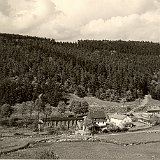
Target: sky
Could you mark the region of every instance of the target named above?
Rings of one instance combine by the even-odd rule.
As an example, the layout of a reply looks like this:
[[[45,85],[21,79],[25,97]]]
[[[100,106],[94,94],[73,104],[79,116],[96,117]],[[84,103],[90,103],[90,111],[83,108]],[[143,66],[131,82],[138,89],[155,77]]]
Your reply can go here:
[[[115,40],[134,40],[160,42],[160,0],[0,0],[0,32],[5,33],[11,33],[27,35],[43,37],[53,38],[59,41],[76,41],[80,39],[96,39],[100,40],[104,39]]]

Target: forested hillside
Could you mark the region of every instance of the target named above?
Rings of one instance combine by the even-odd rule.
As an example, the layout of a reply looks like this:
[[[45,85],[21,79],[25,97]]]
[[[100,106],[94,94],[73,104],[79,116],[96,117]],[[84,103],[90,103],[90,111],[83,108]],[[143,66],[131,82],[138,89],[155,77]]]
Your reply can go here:
[[[11,105],[28,101],[35,101],[40,94],[42,95],[42,101],[44,105],[48,103],[55,107],[60,100],[65,100],[67,93],[74,93],[81,97],[88,95],[93,95],[102,100],[117,101],[123,100],[127,101],[131,101],[137,98],[142,97],[146,94],[151,93],[155,99],[160,99],[159,75],[160,63],[160,43],[131,41],[113,41],[105,40],[101,41],[91,40],[81,40],[75,43],[63,42],[57,42],[53,39],[39,38],[35,37],[7,34],[0,34],[0,106],[6,103]]]

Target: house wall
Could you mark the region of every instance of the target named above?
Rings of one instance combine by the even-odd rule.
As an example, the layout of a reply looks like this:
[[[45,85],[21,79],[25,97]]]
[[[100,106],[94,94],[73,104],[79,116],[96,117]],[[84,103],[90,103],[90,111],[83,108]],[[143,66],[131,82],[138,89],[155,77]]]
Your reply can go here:
[[[102,122],[96,122],[97,125],[101,127],[104,126],[106,126],[106,121]]]
[[[83,127],[83,120],[79,120],[78,119],[77,124],[78,129],[80,129],[80,131]]]
[[[110,122],[115,124],[117,126],[121,128],[125,125],[124,124],[132,122],[131,118],[127,117],[122,120],[113,118],[112,119],[111,117]]]
[[[121,125],[122,120],[117,119],[113,118],[110,118],[110,122],[115,124],[117,126],[121,126],[122,124]]]
[[[129,117],[127,117],[123,119],[122,122],[124,124],[132,122],[131,118]]]

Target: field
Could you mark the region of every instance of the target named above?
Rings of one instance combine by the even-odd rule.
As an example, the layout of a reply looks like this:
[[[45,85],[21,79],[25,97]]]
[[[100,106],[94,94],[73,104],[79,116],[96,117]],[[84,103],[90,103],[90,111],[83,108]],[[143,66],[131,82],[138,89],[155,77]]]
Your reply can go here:
[[[110,142],[115,142],[116,144],[133,145],[139,144],[143,143],[141,144],[150,143],[160,143],[160,132],[156,131],[158,132],[148,131],[138,131],[140,132],[135,132],[127,133],[129,132],[116,134],[111,134],[97,135],[97,137],[103,141]]]
[[[46,149],[52,150],[57,154],[58,154],[61,159],[104,159],[113,160],[111,159],[117,160],[121,159],[126,160],[130,158],[130,159],[139,160],[150,160],[154,158],[158,160],[159,158],[160,160],[160,154],[159,150],[160,146],[160,143],[150,144],[146,144],[134,146],[125,146],[127,147],[117,145],[104,143],[96,142],[62,142],[58,143],[40,144],[32,148],[22,150],[5,155],[2,156],[2,158],[34,158],[35,155]]]
[[[37,155],[41,154],[42,151],[46,150],[50,150],[59,155],[60,159],[100,159],[117,160],[121,159],[126,160],[124,159],[145,160],[160,159],[160,154],[159,150],[160,146],[160,134],[159,130],[154,131],[149,129],[148,131],[129,133],[111,134],[95,135],[94,138],[100,140],[95,142],[90,141],[68,142],[56,142],[51,140],[44,142],[36,143],[35,145],[25,149],[1,155],[2,160],[6,158],[8,159],[12,158],[13,159],[19,159],[17,158],[25,159],[23,158],[30,159],[37,158]],[[25,137],[19,138],[13,137],[9,137],[0,142],[7,149],[8,144],[12,142],[12,145],[16,142],[16,144],[33,140],[44,139],[44,137]],[[71,136],[73,139],[77,136]],[[115,144],[111,142],[116,142]],[[137,143],[142,142],[139,144]],[[83,137],[78,137],[81,138]]]

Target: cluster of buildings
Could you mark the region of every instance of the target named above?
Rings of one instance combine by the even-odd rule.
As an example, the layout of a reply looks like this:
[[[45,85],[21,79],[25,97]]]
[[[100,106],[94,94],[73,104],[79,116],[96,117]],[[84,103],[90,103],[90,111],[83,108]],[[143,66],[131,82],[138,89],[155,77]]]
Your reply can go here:
[[[115,113],[116,114],[110,114],[110,115],[106,113],[105,112],[103,109],[99,109],[97,110],[93,110],[88,113],[88,114],[75,117],[76,116],[60,117],[53,117],[45,119],[43,119],[44,124],[43,125],[50,127],[64,126],[68,127],[68,129],[74,126],[76,129],[80,131],[80,130],[85,131],[91,128],[96,128],[98,131],[99,129],[101,130],[106,127],[110,125],[112,125],[116,126],[120,128],[124,128],[126,124],[131,123],[132,121],[132,120],[128,115],[124,115]]]
[[[143,112],[128,114],[120,114],[116,113],[112,114],[107,114],[102,110],[98,110],[89,112],[87,116],[85,116],[83,121],[80,121],[84,124],[80,125],[83,127],[78,129],[81,130],[86,131],[89,129],[94,128],[94,130],[103,131],[108,129],[109,131],[110,126],[115,127],[121,130],[126,129],[141,129],[145,128],[150,127],[153,125],[154,125],[152,119],[154,117],[158,117],[158,115],[160,119],[160,109],[149,109],[145,112]]]
[[[112,114],[110,115],[106,114],[104,110],[97,110],[93,111],[90,111],[87,116],[84,117],[83,125],[83,129],[84,131],[88,129],[88,128],[92,128],[92,127],[103,130],[102,129],[107,127],[107,126],[111,125],[111,124],[120,128],[123,128],[127,125],[125,124],[130,124],[132,123],[132,119],[128,116],[127,115],[119,114],[118,113]]]
[[[107,127],[114,126],[120,129],[127,128],[127,129],[132,128],[135,126],[139,126],[141,127],[143,125],[147,126],[151,126],[153,117],[159,117],[160,119],[160,101],[154,100],[149,96],[146,96],[144,100],[143,106],[139,106],[142,108],[140,109],[145,108],[145,110],[137,111],[139,112],[135,111],[128,113],[122,114],[118,113],[114,113],[110,114],[111,113],[106,113],[104,109],[100,109],[100,107],[99,107],[95,110],[90,110],[86,115],[82,115],[75,117],[74,115],[70,115],[66,117],[53,117],[46,120],[46,124],[49,125],[53,126],[57,126],[58,124],[63,125],[68,127],[68,130],[71,126],[75,126],[76,127],[78,131],[82,131],[84,132],[92,128],[102,131],[104,130],[102,129],[107,129]]]
[[[147,127],[154,125],[154,120],[159,119],[159,123],[160,121],[160,101],[152,99],[150,95],[146,95],[143,100],[141,106],[137,107],[139,109],[140,107],[140,110],[139,111],[135,111],[123,114],[113,113],[114,114],[105,113],[105,111],[100,109],[99,110],[91,111],[89,112],[87,116],[84,117],[83,129],[84,131],[88,128],[94,127],[101,128],[101,130],[108,127],[108,126],[113,125],[121,129],[125,128],[125,127],[129,129],[130,128],[134,129],[135,128],[141,127],[142,129],[142,126]]]

